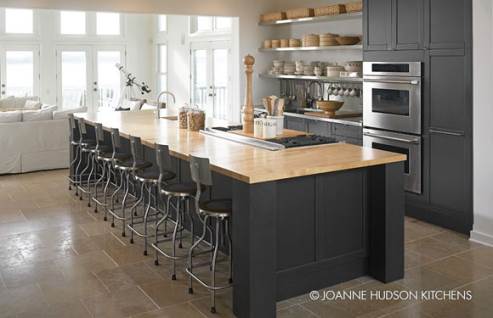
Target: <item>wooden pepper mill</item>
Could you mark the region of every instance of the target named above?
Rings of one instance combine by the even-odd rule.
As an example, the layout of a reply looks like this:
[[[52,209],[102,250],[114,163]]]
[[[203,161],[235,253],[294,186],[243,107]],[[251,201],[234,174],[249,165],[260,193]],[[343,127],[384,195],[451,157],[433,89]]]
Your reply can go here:
[[[243,132],[247,134],[252,134],[254,130],[254,116],[253,93],[253,80],[252,76],[253,72],[253,66],[255,62],[255,58],[250,55],[246,55],[243,61],[245,68],[245,72],[247,81],[246,82],[246,89],[245,104],[242,110],[242,116]]]

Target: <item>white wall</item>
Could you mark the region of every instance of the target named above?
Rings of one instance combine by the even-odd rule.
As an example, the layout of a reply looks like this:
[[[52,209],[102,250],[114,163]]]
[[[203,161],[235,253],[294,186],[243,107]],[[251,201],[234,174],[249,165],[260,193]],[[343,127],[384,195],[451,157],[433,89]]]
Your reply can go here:
[[[473,55],[474,109],[473,121],[474,133],[474,225],[471,235],[471,239],[480,242],[493,245],[493,188],[492,184],[493,176],[493,131],[490,123],[493,118],[493,108],[491,96],[491,91],[493,83],[493,2],[489,0],[473,0]]]

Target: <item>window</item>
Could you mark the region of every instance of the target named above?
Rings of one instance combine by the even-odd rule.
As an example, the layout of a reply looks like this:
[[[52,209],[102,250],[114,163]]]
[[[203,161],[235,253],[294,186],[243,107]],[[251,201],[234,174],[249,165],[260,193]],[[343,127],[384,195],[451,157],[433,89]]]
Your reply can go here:
[[[166,32],[167,30],[167,16],[165,15],[159,15],[158,18],[158,31],[161,32]]]
[[[116,13],[96,13],[97,33],[99,35],[120,35],[121,31],[120,22],[120,14]]]
[[[167,45],[159,45],[158,48],[159,52],[158,53],[159,57],[158,64],[159,73],[158,71],[158,80],[159,90],[162,91],[167,90]]]
[[[6,51],[5,56],[5,63],[6,63],[4,80],[1,82],[4,86],[5,94],[7,96],[33,96],[35,92],[34,91],[34,51],[31,50],[27,51],[22,51]]]
[[[218,30],[227,30],[231,29],[232,20],[231,18],[223,17],[216,17],[215,20],[215,29]]]
[[[86,34],[86,12],[66,11],[61,11],[60,14],[60,33],[64,35],[82,35]]]
[[[63,51],[61,54],[61,98],[62,108],[68,109],[71,108],[76,108],[86,106],[87,78],[87,57],[85,51]]]
[[[26,9],[5,9],[5,32],[12,34],[33,34],[33,11]]]
[[[232,24],[232,18],[226,17],[216,17],[198,16],[191,19],[191,27],[192,33],[206,33],[223,32],[227,32],[231,30]]]
[[[199,16],[198,18],[197,16],[197,26],[196,30],[197,32],[201,32],[212,31],[213,27],[213,18],[211,17],[203,17]]]

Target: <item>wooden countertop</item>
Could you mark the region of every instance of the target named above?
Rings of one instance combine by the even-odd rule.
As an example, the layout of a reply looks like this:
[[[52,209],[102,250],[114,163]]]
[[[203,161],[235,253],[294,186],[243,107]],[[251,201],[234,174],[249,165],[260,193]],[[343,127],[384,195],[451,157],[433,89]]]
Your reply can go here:
[[[406,160],[405,155],[388,152],[346,144],[333,144],[308,147],[292,148],[279,151],[270,151],[194,132],[179,129],[177,120],[162,119],[156,119],[155,111],[143,111],[139,112],[115,112],[79,113],[74,116],[88,120],[88,124],[101,123],[108,130],[112,128],[118,128],[122,136],[127,137],[131,135],[140,137],[146,146],[153,147],[155,143],[169,145],[171,155],[185,160],[191,154],[209,158],[214,171],[247,183],[251,184],[331,172],[353,169],[398,162]],[[206,124],[208,127],[228,124],[223,121],[208,119]],[[163,110],[162,116],[167,117]]]

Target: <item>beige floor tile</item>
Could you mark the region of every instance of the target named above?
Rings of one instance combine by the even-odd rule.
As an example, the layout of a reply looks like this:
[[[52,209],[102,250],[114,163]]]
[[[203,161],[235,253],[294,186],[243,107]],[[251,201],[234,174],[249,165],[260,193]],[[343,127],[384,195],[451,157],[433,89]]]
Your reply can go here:
[[[232,304],[232,290],[226,290],[217,293],[215,300],[216,313],[211,313],[211,300],[209,295],[207,293],[207,296],[191,301],[192,305],[205,316],[211,318],[217,317],[226,318],[234,318]]]
[[[175,318],[179,317],[194,318],[204,318],[204,315],[203,315],[189,303],[186,303],[167,307],[162,309],[140,314],[133,316],[133,318]]]
[[[406,270],[404,279],[400,280],[399,283],[400,283],[410,290],[415,291],[429,290],[448,289],[454,288],[458,287],[464,283],[452,276],[447,275],[439,272],[434,271],[425,267],[419,267],[408,270]]]
[[[188,294],[188,286],[185,281],[176,281],[166,280],[148,284],[144,284],[140,286],[145,293],[151,298],[152,298],[155,303],[162,308],[168,306],[183,303],[209,295],[205,289],[200,287],[196,284],[194,286],[194,294]]]
[[[425,255],[413,252],[410,250],[406,248],[404,258],[405,256],[405,269],[416,268],[414,267],[422,266],[433,261],[433,258],[429,257]]]
[[[36,284],[37,283],[49,281],[63,281],[63,276],[61,271],[55,266],[54,262],[50,261],[49,262],[27,263],[20,265],[22,266],[7,267],[1,268],[0,271],[5,286],[9,288],[13,288]]]
[[[94,273],[96,274],[104,270],[116,268],[117,264],[103,251],[96,251],[76,256],[59,259],[55,261],[58,267],[63,273],[65,278],[69,279],[78,278],[82,278],[87,277],[88,274]]]
[[[480,247],[483,245],[470,241],[469,239],[466,235],[448,230],[444,230],[444,231],[436,235],[433,235],[432,238],[445,242],[459,246],[460,248],[464,250],[476,248]]]
[[[404,308],[395,312],[389,314],[382,317],[389,318],[432,318],[432,316],[424,312],[424,310],[419,303],[416,305],[412,305]]]
[[[486,266],[493,268],[493,247],[488,247],[484,246],[479,248],[470,250],[456,255],[458,257],[467,260],[471,261],[474,263]]]
[[[80,299],[94,296],[107,294],[108,290],[104,287],[102,282],[93,275],[88,275],[82,279],[65,279],[61,281],[45,281],[38,284],[43,294],[43,298],[48,304],[71,303],[76,302]]]
[[[457,245],[449,242],[445,242],[432,238],[425,238],[406,244],[405,247],[407,250],[412,252],[435,260],[438,259],[450,256],[457,253],[465,250],[464,248]]]
[[[5,223],[22,222],[27,220],[26,218],[20,209],[2,209],[0,212],[0,223]],[[2,202],[1,198],[0,202]]]
[[[158,309],[158,307],[137,287],[132,287],[127,289],[118,291],[104,296],[95,296],[83,299],[83,302],[85,306],[93,316],[100,317],[129,317],[129,316],[151,311]]]
[[[283,309],[277,312],[276,318],[297,318],[302,317],[311,318],[315,318],[322,317],[311,312],[305,308],[301,306],[296,305],[291,307]]]
[[[486,277],[493,274],[493,269],[488,267],[471,262],[471,261],[456,257],[451,257],[435,262],[425,266],[425,268],[443,274],[447,275],[463,283],[463,284],[475,281]]]

